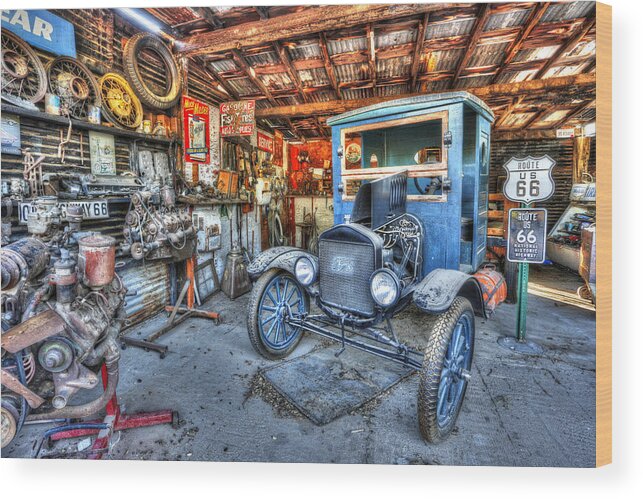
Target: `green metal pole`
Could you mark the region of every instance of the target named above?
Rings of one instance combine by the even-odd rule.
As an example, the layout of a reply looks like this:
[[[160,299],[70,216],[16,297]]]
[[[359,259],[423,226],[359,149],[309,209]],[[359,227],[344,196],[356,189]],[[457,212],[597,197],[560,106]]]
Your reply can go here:
[[[524,342],[526,338],[527,301],[528,293],[529,263],[520,263],[518,270],[518,297],[517,320],[517,325],[516,336],[519,341]]]
[[[528,293],[529,263],[518,263],[518,305],[517,310],[516,337],[520,342],[524,342],[526,338],[527,301]],[[526,208],[528,205],[524,203],[521,203],[521,208]]]

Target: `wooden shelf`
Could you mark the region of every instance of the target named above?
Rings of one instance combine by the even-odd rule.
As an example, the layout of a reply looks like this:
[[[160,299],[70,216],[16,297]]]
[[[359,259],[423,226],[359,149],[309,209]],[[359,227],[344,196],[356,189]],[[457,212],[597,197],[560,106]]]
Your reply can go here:
[[[71,118],[73,128],[105,133],[120,137],[152,143],[167,145],[172,144],[172,139],[145,134],[112,126],[99,125]],[[28,118],[67,127],[70,122],[66,117],[50,114],[37,110],[35,111],[8,104],[2,102],[1,107],[2,113],[17,115],[21,117]]]

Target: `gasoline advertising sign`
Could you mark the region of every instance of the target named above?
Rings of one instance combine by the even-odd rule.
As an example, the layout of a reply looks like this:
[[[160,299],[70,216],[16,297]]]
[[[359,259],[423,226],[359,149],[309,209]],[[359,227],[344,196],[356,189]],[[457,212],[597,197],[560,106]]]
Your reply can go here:
[[[244,100],[224,103],[220,104],[220,110],[221,136],[249,136],[254,133],[255,125],[255,100]]]
[[[547,220],[547,210],[538,208],[517,208],[509,210],[507,253],[507,260],[519,263],[543,263],[545,259],[546,236]]]
[[[511,201],[528,204],[541,201],[548,199],[553,195],[555,187],[551,172],[556,163],[551,157],[546,155],[537,157],[528,156],[524,158],[512,158],[502,166],[507,171],[507,179],[504,185],[503,190],[505,197]]]

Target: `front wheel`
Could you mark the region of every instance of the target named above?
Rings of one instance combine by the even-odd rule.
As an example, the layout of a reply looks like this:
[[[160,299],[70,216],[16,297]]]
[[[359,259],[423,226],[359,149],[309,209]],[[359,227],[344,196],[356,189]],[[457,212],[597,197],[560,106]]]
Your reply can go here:
[[[310,308],[308,295],[303,288],[289,272],[279,269],[270,269],[257,280],[250,298],[247,325],[247,329],[252,346],[259,354],[268,359],[275,360],[284,358],[293,351],[301,339],[302,335],[302,329],[287,322],[287,317],[308,313]]]
[[[420,373],[418,400],[418,419],[420,431],[424,439],[430,443],[435,443],[444,439],[452,432],[462,405],[471,371],[475,336],[475,321],[473,309],[469,301],[458,296],[448,310],[438,316],[431,329],[422,367]]]

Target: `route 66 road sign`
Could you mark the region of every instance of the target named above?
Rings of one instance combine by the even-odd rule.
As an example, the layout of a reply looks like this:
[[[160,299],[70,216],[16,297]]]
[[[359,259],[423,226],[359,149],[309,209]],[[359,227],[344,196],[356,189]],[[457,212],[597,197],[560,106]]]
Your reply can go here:
[[[554,193],[555,187],[551,172],[556,163],[551,157],[546,155],[539,157],[512,158],[502,166],[507,171],[507,179],[503,188],[503,192],[506,198],[512,201],[529,204],[535,202],[543,201],[551,197]]]

